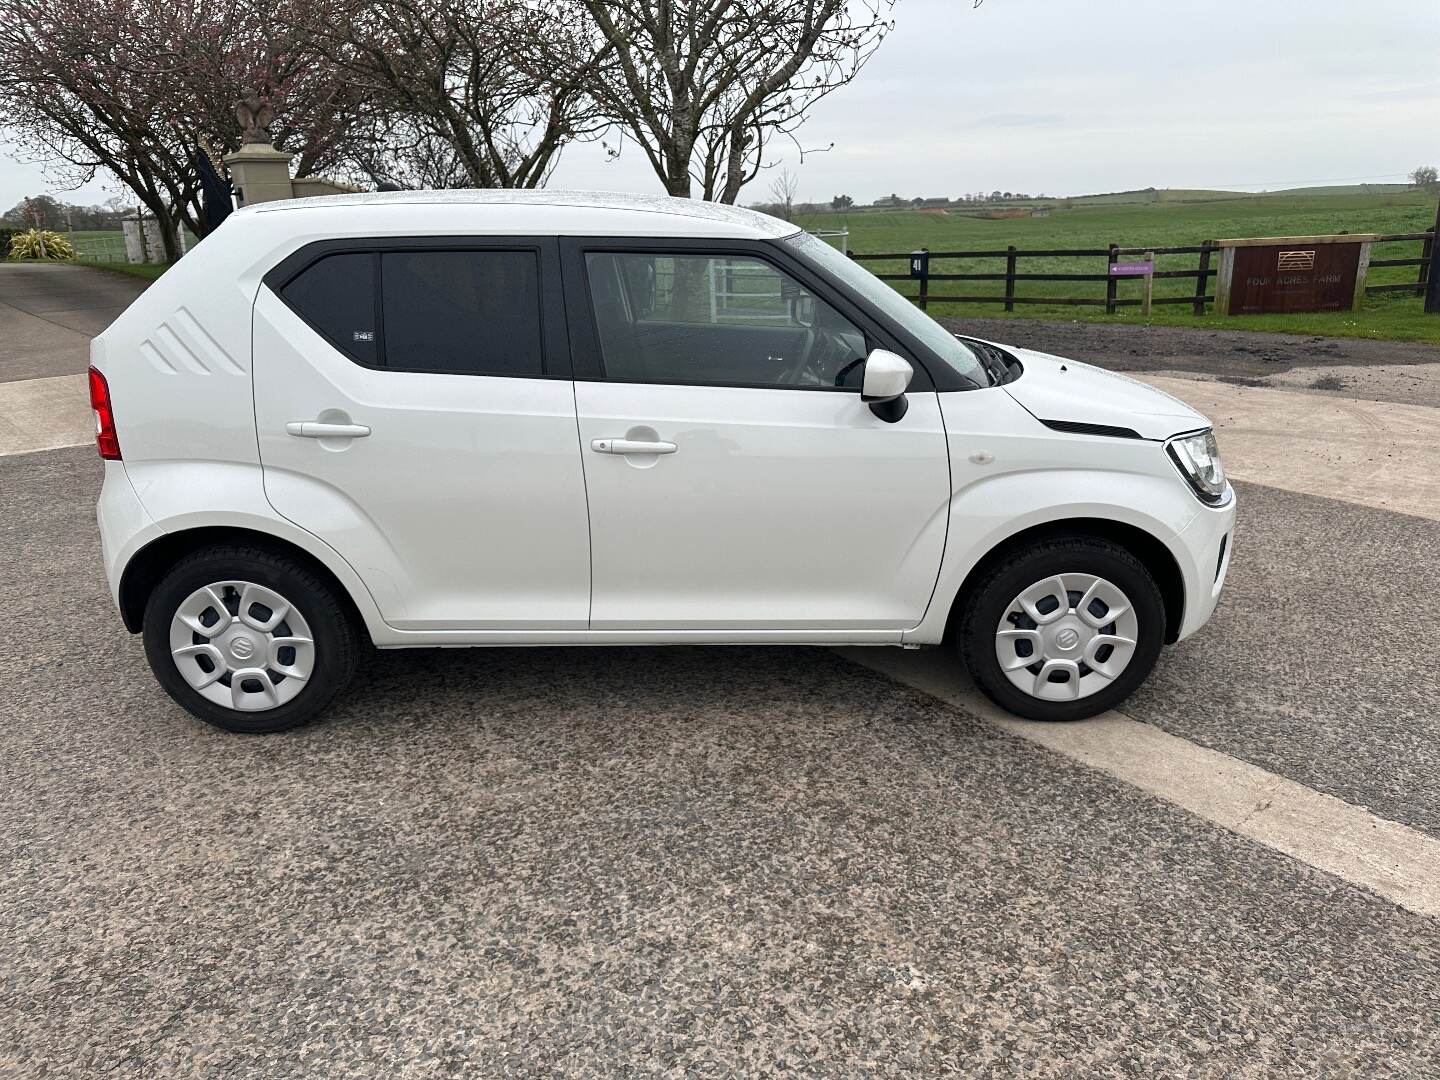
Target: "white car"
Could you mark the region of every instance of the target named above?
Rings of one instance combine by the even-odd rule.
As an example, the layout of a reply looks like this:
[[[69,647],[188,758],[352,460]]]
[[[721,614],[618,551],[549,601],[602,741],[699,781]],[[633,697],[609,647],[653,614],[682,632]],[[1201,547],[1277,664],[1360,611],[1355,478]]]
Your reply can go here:
[[[262,204],[236,212],[92,342],[91,392],[106,475],[97,511],[111,593],[164,689],[195,716],[234,732],[274,732],[314,718],[353,676],[362,648],[705,643],[949,646],[996,703],[1027,718],[1075,720],[1117,705],[1148,675],[1163,645],[1193,634],[1212,615],[1226,575],[1235,510],[1208,421],[1179,401],[1135,381],[1082,364],[953,335],[837,250],[783,221],[732,207],[666,198],[546,192],[461,192],[355,195]]]

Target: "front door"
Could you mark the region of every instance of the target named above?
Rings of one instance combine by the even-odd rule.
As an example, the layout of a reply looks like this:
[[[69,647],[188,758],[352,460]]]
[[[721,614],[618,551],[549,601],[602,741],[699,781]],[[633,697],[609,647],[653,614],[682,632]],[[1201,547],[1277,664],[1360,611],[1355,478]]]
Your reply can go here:
[[[253,335],[256,420],[267,496],[278,512],[334,547],[366,581],[385,620],[395,628],[418,630],[584,629],[589,602],[588,522],[563,319],[558,296],[543,297],[546,280],[559,284],[554,240],[476,246],[433,241],[377,242],[368,250],[308,248],[273,271],[255,301]]]
[[[859,399],[860,363],[871,343],[858,315],[831,303],[763,252],[613,248],[576,242],[567,248],[567,293],[578,349],[593,349],[594,371],[577,373],[576,396],[592,533],[592,628],[599,630],[703,630],[715,632],[877,632],[886,639],[920,622],[933,592],[945,541],[949,488],[946,440],[935,392],[923,389],[910,393],[909,412],[899,423],[884,423]]]

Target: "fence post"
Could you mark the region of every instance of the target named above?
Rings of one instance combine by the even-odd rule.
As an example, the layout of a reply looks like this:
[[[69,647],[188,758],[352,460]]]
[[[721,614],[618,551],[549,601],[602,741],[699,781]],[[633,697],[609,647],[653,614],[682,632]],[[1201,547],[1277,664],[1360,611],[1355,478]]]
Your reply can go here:
[[[1432,243],[1432,248],[1425,297],[1424,312],[1428,314],[1440,314],[1440,243]]]
[[[1005,300],[1004,311],[1013,313],[1015,294],[1015,279],[1017,258],[1015,245],[1008,245],[1007,250],[1005,289]]]
[[[149,264],[149,252],[142,206],[136,205],[136,219],[139,242],[139,248],[141,256],[141,264]]]
[[[1107,281],[1105,310],[1107,315],[1114,315],[1117,309],[1117,297],[1118,279],[1112,270],[1108,270],[1109,277]],[[1118,245],[1111,243],[1108,250],[1108,263],[1112,268],[1118,261]]]
[[[1152,312],[1154,269],[1154,263],[1155,255],[1153,251],[1147,251],[1144,256],[1145,261],[1150,263],[1150,270],[1144,275],[1143,284],[1142,316],[1148,319]]]
[[[911,276],[919,279],[919,285],[918,304],[922,311],[927,310],[928,304],[929,269],[929,248],[922,248],[912,254],[911,259]]]
[[[1193,310],[1194,316],[1203,316],[1205,312],[1205,301],[1213,243],[1213,240],[1206,240],[1202,242],[1198,268],[1200,272],[1197,280]]]
[[[1436,220],[1429,238],[1423,241],[1421,257],[1424,261],[1419,268],[1417,283],[1417,291],[1423,296],[1428,296],[1428,283],[1434,276],[1432,265],[1437,244],[1440,239],[1440,204],[1437,204],[1437,211]]]

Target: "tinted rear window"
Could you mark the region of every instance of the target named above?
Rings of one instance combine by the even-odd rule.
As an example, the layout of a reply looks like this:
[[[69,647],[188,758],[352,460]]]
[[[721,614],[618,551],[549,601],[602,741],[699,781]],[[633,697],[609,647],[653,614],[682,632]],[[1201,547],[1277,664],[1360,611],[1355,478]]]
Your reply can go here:
[[[360,363],[373,366],[377,363],[375,318],[376,312],[373,256],[368,253],[344,253],[325,257],[310,266],[283,288],[283,296],[288,305],[342,351]]]
[[[396,369],[518,376],[531,376],[543,373],[538,266],[534,251],[457,251],[389,251],[381,254],[385,366]]]

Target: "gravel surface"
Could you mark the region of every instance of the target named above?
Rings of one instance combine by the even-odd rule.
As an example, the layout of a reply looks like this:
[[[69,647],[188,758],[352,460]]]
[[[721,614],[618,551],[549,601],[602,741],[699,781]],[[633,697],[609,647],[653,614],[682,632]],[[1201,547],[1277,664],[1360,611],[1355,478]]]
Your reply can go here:
[[[1391,401],[1440,406],[1440,346],[1416,343],[1264,333],[1196,327],[1144,326],[1026,319],[942,318],[941,322],[954,331],[1081,360],[1118,371],[1167,373],[1253,385],[1336,394],[1370,400]]]
[[[816,649],[495,649],[377,655],[327,722],[274,739],[226,736],[192,720],[160,694],[105,598],[91,513],[98,471],[91,449],[0,459],[9,512],[0,522],[0,700],[9,723],[0,732],[0,997],[7,1005],[0,1074],[11,1076],[679,1076],[1423,1075],[1440,1059],[1440,927],[995,730],[963,713]],[[1266,517],[1296,510],[1247,490],[1250,530],[1230,602],[1241,633],[1254,589],[1290,586],[1260,571]],[[1340,532],[1319,531],[1309,554],[1319,564]],[[1371,725],[1353,727],[1354,755],[1368,754]],[[1318,610],[1304,591],[1287,613],[1310,619]],[[1224,676],[1239,682],[1265,673],[1255,664]],[[1191,679],[1179,708],[1198,700]]]

